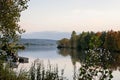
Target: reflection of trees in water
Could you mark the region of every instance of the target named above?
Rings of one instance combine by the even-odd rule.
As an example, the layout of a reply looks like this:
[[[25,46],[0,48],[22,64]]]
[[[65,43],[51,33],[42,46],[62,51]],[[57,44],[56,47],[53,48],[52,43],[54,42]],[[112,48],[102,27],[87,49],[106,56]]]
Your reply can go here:
[[[76,64],[76,62],[80,62],[81,64],[85,63],[85,60],[88,53],[87,51],[78,51],[74,49],[65,49],[65,48],[59,49],[59,51],[58,52],[60,55],[62,55],[62,56],[68,56],[68,55],[71,57],[71,60],[74,66]],[[107,54],[104,54],[104,56],[103,56],[103,53],[107,53],[107,51],[105,52],[102,51],[101,53],[100,51],[95,51],[95,53],[97,53],[100,58],[100,54],[101,54],[101,57],[105,57],[105,55],[106,55],[106,58],[105,58],[108,63],[109,63],[109,65],[108,68],[111,68],[112,70],[120,70],[120,53],[110,53],[110,56],[107,56]],[[108,57],[110,57],[111,56],[111,60],[107,60],[108,59]],[[104,62],[104,60],[101,58],[102,62]],[[101,65],[101,64],[98,64]],[[102,52],[103,52],[103,53]],[[108,53],[109,53],[109,52]],[[105,64],[105,63],[104,63]]]
[[[111,65],[110,68],[112,68],[114,70],[119,70],[120,72],[120,53],[112,53],[112,54],[114,61],[111,61],[113,62],[109,65]]]
[[[103,50],[94,50],[82,51],[80,52],[74,49],[61,49],[59,50],[59,54],[60,54],[64,56],[66,56],[70,55],[71,57],[72,62],[74,66],[75,69],[76,64],[75,66],[76,62],[80,62],[81,66],[79,70],[79,73],[78,74],[74,74],[75,77],[79,80],[95,80],[93,79],[97,80],[95,79],[100,80],[109,80],[109,79],[111,80],[113,78],[112,73],[112,71],[117,70],[119,70],[120,72],[120,54],[118,53],[110,53],[109,51]]]
[[[73,65],[75,65],[77,61],[78,62],[83,63],[85,58],[86,53],[85,55],[84,51],[82,51],[80,52],[75,49],[68,49],[62,48],[60,49],[59,49],[58,53],[61,55],[67,57],[65,56],[70,56],[71,58],[71,62],[72,60]],[[83,55],[83,53],[84,53],[84,54]]]

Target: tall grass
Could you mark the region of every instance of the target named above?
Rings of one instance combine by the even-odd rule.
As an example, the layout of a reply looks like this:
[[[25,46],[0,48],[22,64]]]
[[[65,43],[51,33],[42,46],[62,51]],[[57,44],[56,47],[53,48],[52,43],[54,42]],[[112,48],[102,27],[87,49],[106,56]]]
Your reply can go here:
[[[0,61],[0,80],[29,80],[29,79],[25,71],[21,70],[17,75],[16,72],[12,71],[14,70],[10,68],[9,65],[4,66],[3,63],[3,61]]]
[[[67,78],[63,77],[64,73],[64,70],[61,70],[61,74],[59,74],[58,68],[56,64],[56,66],[52,66],[54,65],[50,64],[50,61],[47,66],[46,68],[45,65],[44,66],[43,61],[35,61],[32,65],[29,72],[29,76],[30,80],[67,80],[65,79]]]
[[[112,71],[113,73],[112,69],[109,69],[110,63],[113,59],[111,55],[108,51],[102,51],[102,53],[98,51],[89,50],[87,54],[86,53],[86,57],[84,63],[81,63],[81,66],[79,70],[77,72],[76,70],[76,66],[74,66],[74,69],[73,80],[111,80],[113,78]],[[61,70],[61,73],[58,69],[58,66],[56,65],[52,65],[49,61],[47,65],[45,65],[42,60],[36,59],[38,60],[35,60],[33,64],[31,66],[29,70],[27,71],[21,69],[20,72],[16,73],[10,68],[9,69],[9,65],[5,66],[4,67],[3,62],[0,61],[0,80],[69,80],[65,77],[64,76],[64,69]]]
[[[47,65],[46,67],[43,62],[44,61],[36,60],[35,59],[34,63],[33,63],[28,71],[22,69],[18,72],[17,73],[10,68],[9,65],[4,66],[2,61],[0,61],[0,80],[67,80],[66,77],[62,76],[64,75],[64,69],[61,70],[61,73],[59,73],[57,64],[56,66],[55,66],[51,64],[50,65],[50,61]]]

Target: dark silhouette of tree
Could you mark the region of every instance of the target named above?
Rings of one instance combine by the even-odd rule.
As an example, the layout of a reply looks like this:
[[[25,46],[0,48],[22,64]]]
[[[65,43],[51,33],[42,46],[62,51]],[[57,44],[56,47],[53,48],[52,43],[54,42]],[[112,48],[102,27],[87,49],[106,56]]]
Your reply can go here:
[[[71,44],[71,48],[76,48],[76,44],[77,36],[75,31],[73,31],[71,35],[71,39],[70,40]]]

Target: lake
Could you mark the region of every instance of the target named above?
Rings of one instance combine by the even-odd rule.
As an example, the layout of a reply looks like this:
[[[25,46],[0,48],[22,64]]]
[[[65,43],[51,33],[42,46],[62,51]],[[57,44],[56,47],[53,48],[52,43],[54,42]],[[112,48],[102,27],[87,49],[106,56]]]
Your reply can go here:
[[[75,50],[71,50],[65,49],[58,50],[56,47],[56,45],[46,45],[42,46],[38,45],[30,45],[29,47],[28,45],[24,51],[19,51],[19,56],[28,57],[29,59],[29,63],[20,64],[19,67],[19,68],[23,68],[28,69],[30,67],[31,63],[33,63],[35,59],[39,59],[43,61],[46,66],[49,62],[54,65],[56,65],[57,64],[60,72],[63,68],[65,70],[64,72],[64,76],[68,78],[66,79],[72,80],[72,78],[74,74],[75,69],[74,68],[76,65],[76,71],[78,71],[78,70],[81,66],[82,63],[84,63],[85,57],[84,53],[83,55],[82,52],[79,52]],[[119,80],[120,78],[120,54],[117,54],[117,53],[113,56],[117,59],[115,59],[116,61],[112,63],[111,67],[110,68],[112,69],[113,73],[112,73],[114,78],[111,80]]]

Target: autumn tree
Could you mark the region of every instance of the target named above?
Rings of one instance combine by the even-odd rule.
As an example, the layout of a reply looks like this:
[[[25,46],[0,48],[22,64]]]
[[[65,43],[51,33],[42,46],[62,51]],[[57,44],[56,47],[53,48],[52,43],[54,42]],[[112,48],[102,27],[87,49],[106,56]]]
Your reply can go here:
[[[12,50],[15,54],[17,52],[18,48],[17,43],[20,38],[20,34],[23,34],[21,33],[26,32],[22,29],[21,29],[19,24],[18,23],[20,20],[21,12],[25,10],[25,8],[26,10],[28,6],[27,3],[29,0],[0,0],[0,28],[1,36],[0,41],[1,49],[7,52],[7,53],[11,53]]]
[[[111,51],[120,51],[120,31],[116,31],[110,30],[112,31],[108,31],[106,35],[105,42],[104,47],[105,45],[105,48]]]
[[[58,41],[57,44],[58,42],[58,48],[70,48],[70,40],[66,38],[62,38],[64,39]]]
[[[120,31],[114,31],[113,30],[106,32],[107,31],[99,32],[95,32],[97,33],[93,32],[83,32],[78,35],[77,35],[75,31],[72,32],[71,37],[72,38],[65,40],[67,39],[64,39],[60,40],[62,44],[62,45],[66,46],[65,45],[68,47],[73,49],[74,48],[80,50],[96,49],[100,48],[105,49],[112,51],[115,51],[120,52]]]
[[[112,50],[113,51],[115,46],[114,45],[114,37],[112,29],[111,31],[108,31],[105,38],[105,42],[104,47],[109,50]]]

